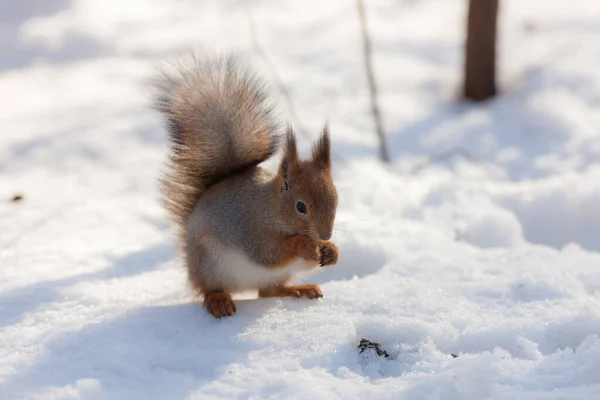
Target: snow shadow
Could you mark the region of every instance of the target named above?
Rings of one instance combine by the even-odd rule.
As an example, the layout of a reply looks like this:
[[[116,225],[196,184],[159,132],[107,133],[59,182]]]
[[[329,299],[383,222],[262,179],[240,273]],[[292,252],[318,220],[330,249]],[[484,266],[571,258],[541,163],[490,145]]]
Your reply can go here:
[[[511,326],[460,335],[453,343],[445,342],[438,343],[441,349],[454,354],[469,353],[480,353],[500,348],[504,349],[514,358],[530,360],[536,360],[544,356],[549,356],[559,351],[569,349],[574,352],[591,336],[600,334],[600,318],[597,314],[590,312],[553,321],[543,325],[535,324],[520,326]]]
[[[44,164],[49,165],[59,165],[67,160],[77,157],[81,157],[90,160],[100,160],[104,159],[101,149],[94,148],[92,144],[88,144],[79,139],[81,132],[85,132],[89,125],[82,125],[65,132],[60,135],[37,138],[25,140],[15,144],[11,148],[8,156],[4,160],[0,160],[0,171],[5,171],[10,172],[11,170],[22,169],[23,166]]]
[[[600,163],[598,148],[598,137],[593,127],[580,122],[585,113],[600,104],[600,98],[588,89],[596,85],[592,79],[567,72],[549,70],[533,74],[518,87],[509,90],[491,101],[478,105],[459,103],[440,102],[427,117],[408,125],[389,135],[389,145],[396,160],[406,156],[430,158],[443,154],[452,155],[435,162],[453,168],[457,161],[465,162],[465,153],[473,157],[469,162],[483,170],[493,180],[519,182],[519,186],[510,186],[511,191],[494,195],[496,203],[502,208],[484,215],[481,222],[475,221],[479,236],[469,241],[480,247],[504,246],[519,242],[520,236],[530,242],[560,249],[570,243],[577,243],[587,250],[600,251],[599,192],[579,178],[565,176],[570,172],[583,172]],[[553,112],[564,104],[564,113]],[[489,229],[499,224],[501,229]],[[425,160],[420,166],[427,167]]]
[[[360,278],[377,273],[387,262],[388,258],[384,250],[367,246],[355,238],[348,238],[348,241],[339,242],[340,258],[335,266],[320,268],[319,273],[310,277],[310,281],[315,283],[322,284],[333,281],[343,281],[355,278]]]
[[[132,147],[138,148],[165,148],[166,136],[161,127],[144,120],[137,121],[125,139],[121,131],[113,132],[107,128],[108,134],[103,131],[104,141],[98,142],[98,127],[102,127],[109,121],[120,119],[128,122],[134,120],[134,116],[144,115],[153,116],[151,112],[144,108],[132,108],[117,114],[94,112],[94,107],[86,107],[79,110],[80,114],[85,116],[66,128],[62,128],[52,135],[53,127],[44,127],[40,135],[30,139],[16,140],[9,145],[9,149],[4,157],[0,157],[0,172],[22,171],[33,166],[43,165],[49,168],[70,168],[70,162],[80,160],[90,161],[103,166],[114,167],[116,163],[115,159],[127,159],[131,157]],[[111,147],[112,142],[119,142],[123,144],[118,148]]]
[[[62,41],[59,47],[44,42],[44,37],[39,37],[34,40],[27,40],[23,34],[23,27],[35,17],[46,17],[60,12],[68,8],[70,3],[68,0],[20,0],[18,1],[6,1],[0,2],[0,48],[2,48],[2,57],[0,57],[0,70],[18,68],[25,66],[38,59],[42,59],[54,63],[66,62],[83,58],[92,57],[106,52],[108,46],[81,32],[71,31]]]
[[[520,87],[509,89],[493,100],[478,105],[458,102],[455,98],[437,104],[427,117],[409,124],[388,135],[388,144],[394,159],[399,159],[404,155],[424,157],[430,157],[459,148],[467,151],[476,158],[487,163],[489,167],[505,173],[508,179],[515,181],[551,176],[557,169],[566,168],[575,171],[581,171],[600,160],[600,156],[589,146],[582,145],[577,148],[567,144],[579,142],[589,136],[588,128],[578,125],[576,115],[569,115],[566,109],[564,115],[551,112],[565,101],[577,103],[577,109],[598,104],[599,99],[585,95],[585,88],[594,86],[594,81],[580,76],[575,77],[566,72],[544,71],[523,81]],[[579,155],[576,163],[567,165],[575,155]],[[443,163],[452,163],[456,158],[449,158]],[[540,160],[537,164],[531,160]]]
[[[63,387],[84,379],[99,381],[100,398],[110,398],[110,392],[117,392],[126,399],[128,393],[135,397],[142,391],[147,399],[184,399],[193,390],[219,379],[220,375],[232,373],[223,367],[230,364],[245,362],[251,347],[236,337],[261,314],[261,308],[242,301],[238,305],[240,314],[234,318],[216,320],[196,303],[141,307],[101,322],[88,325],[81,330],[58,336],[47,344],[45,353],[32,365],[25,368],[3,387],[3,392],[10,397],[53,387]],[[102,396],[102,391],[106,391],[108,397]]]
[[[18,321],[27,313],[35,310],[46,304],[62,300],[64,296],[61,291],[78,283],[117,278],[136,275],[151,270],[173,258],[173,250],[168,243],[161,243],[149,248],[128,254],[115,260],[110,267],[97,272],[85,273],[70,277],[51,281],[43,281],[5,292],[0,294],[0,326],[7,326]]]
[[[549,246],[559,249],[570,243],[576,243],[587,250],[594,251],[600,251],[600,201],[600,191],[582,181],[578,182],[571,182],[564,180],[561,182],[557,181],[550,184],[537,186],[533,185],[529,188],[518,193],[501,195],[497,196],[497,200],[501,205],[514,212],[522,227],[524,237],[530,242]]]

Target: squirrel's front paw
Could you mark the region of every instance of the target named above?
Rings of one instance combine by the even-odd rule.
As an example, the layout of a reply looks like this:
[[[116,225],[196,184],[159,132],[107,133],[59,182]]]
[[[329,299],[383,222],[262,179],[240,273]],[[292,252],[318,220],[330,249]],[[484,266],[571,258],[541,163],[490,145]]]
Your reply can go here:
[[[301,257],[308,261],[314,261],[315,263],[320,262],[321,258],[321,253],[319,248],[313,240],[309,238],[304,236],[299,236],[301,251]]]
[[[309,261],[319,262],[321,258],[321,254],[316,244],[313,244],[306,247],[302,258]]]
[[[320,255],[320,266],[326,266],[333,265],[337,263],[339,255],[339,249],[333,242],[327,241],[319,245]]]

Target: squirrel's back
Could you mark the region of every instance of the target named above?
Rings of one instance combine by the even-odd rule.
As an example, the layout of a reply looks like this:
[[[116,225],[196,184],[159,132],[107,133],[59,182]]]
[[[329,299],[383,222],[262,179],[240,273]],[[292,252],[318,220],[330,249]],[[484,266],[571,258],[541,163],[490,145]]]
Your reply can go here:
[[[163,196],[167,210],[184,235],[189,218],[199,198],[208,187],[230,176],[260,163],[268,158],[276,151],[279,139],[278,129],[272,117],[272,106],[268,104],[263,85],[251,70],[241,67],[232,56],[216,58],[207,58],[191,55],[164,69],[157,82],[156,108],[163,114],[171,143],[169,159],[165,175],[161,181]]]

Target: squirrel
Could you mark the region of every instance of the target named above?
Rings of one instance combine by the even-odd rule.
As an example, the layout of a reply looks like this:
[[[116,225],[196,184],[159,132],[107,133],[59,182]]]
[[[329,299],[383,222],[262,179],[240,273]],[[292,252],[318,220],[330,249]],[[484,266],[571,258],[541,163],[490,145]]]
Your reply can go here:
[[[301,160],[297,149],[295,133],[288,124],[285,134],[273,117],[274,106],[267,101],[266,87],[249,66],[242,66],[233,55],[213,57],[193,53],[169,69],[163,69],[155,81],[154,107],[161,115],[169,136],[169,156],[160,182],[165,208],[177,230],[189,281],[209,313],[218,318],[234,315],[237,309],[231,295],[242,291],[257,290],[259,298],[291,296],[314,299],[322,297],[322,291],[317,284],[291,285],[293,278],[322,266],[335,265],[340,252],[331,240],[338,200],[337,191],[332,179],[332,166],[329,129],[327,123],[313,147],[310,159]],[[276,174],[259,165],[274,155],[282,146],[283,153]]]

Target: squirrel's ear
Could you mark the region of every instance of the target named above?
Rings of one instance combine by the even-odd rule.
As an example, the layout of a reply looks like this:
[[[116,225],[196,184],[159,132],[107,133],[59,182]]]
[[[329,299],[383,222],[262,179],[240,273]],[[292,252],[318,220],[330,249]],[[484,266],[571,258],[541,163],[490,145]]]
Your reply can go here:
[[[328,125],[325,125],[321,136],[313,148],[312,155],[312,159],[314,164],[323,169],[331,169],[331,149],[329,129]]]
[[[284,179],[288,179],[289,176],[297,172],[300,163],[297,148],[295,134],[290,126],[288,126],[285,136],[285,147],[283,157],[279,168],[280,172]]]

